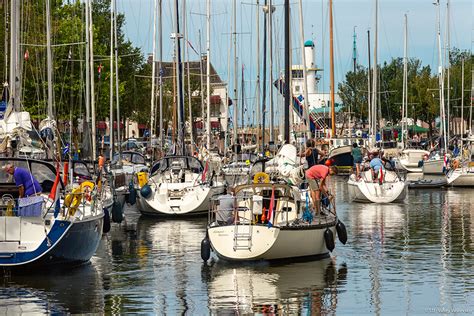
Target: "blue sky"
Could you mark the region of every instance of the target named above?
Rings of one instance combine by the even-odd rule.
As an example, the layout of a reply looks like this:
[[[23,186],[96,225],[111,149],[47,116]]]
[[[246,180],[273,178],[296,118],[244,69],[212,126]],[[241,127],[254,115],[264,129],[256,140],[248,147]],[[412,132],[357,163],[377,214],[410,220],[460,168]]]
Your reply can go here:
[[[436,16],[436,7],[431,0],[379,0],[379,62],[403,56],[403,15],[408,14],[409,56],[421,59],[423,63],[437,67]],[[346,72],[352,68],[352,39],[354,27],[356,27],[358,56],[359,63],[367,66],[367,29],[371,30],[371,44],[374,45],[374,0],[334,0],[334,11],[335,74],[336,82],[343,81]],[[239,32],[237,53],[240,66],[245,65],[246,90],[250,101],[255,90],[252,86],[252,80],[255,76],[256,36],[256,0],[237,0],[237,31]],[[228,51],[230,43],[230,34],[232,7],[232,0],[211,0],[211,61],[224,81],[228,79]],[[118,10],[126,15],[125,33],[127,37],[146,54],[152,52],[153,0],[118,0]],[[316,61],[318,68],[329,69],[328,0],[303,0],[303,16],[305,33],[304,40],[313,39],[316,45]],[[472,0],[450,0],[450,23],[451,47],[472,50],[474,9]],[[187,0],[186,4],[187,20],[189,28],[188,40],[199,51],[199,30],[201,30],[202,48],[204,53],[206,41],[206,27],[205,22],[206,0]],[[278,76],[279,68],[283,68],[283,0],[273,0],[276,7],[274,15],[274,76]],[[173,1],[163,0],[163,30],[164,60],[171,60],[173,46],[169,35],[172,31]],[[299,26],[298,0],[291,0],[293,61],[296,65],[300,63]],[[446,34],[446,0],[441,0],[441,25],[443,41]],[[327,93],[329,84],[329,71],[323,71],[320,89]],[[196,60],[199,56],[190,51],[190,59]],[[263,23],[263,13],[259,21]],[[234,69],[231,67],[231,77]],[[265,0],[260,0],[261,5]]]

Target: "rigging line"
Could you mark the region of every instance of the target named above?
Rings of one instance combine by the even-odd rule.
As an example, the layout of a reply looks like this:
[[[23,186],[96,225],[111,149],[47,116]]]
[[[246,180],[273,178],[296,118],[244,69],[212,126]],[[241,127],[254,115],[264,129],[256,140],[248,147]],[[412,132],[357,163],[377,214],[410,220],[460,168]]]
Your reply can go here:
[[[70,46],[83,45],[87,43],[85,42],[74,42],[72,43],[54,44],[51,45],[51,47],[57,47]],[[30,47],[47,47],[47,45],[45,44],[41,44],[23,43],[18,44],[21,46]]]

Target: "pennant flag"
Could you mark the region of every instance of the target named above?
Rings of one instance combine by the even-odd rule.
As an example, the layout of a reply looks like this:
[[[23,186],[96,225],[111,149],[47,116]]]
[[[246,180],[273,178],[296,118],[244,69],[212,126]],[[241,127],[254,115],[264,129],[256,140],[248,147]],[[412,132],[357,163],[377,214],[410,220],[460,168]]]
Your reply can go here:
[[[273,226],[272,222],[273,220],[273,210],[275,206],[275,189],[273,185],[272,187],[272,192],[271,196],[269,209],[268,212],[268,226],[269,228]]]
[[[208,165],[208,161],[206,161],[206,164],[203,172],[202,175],[201,181],[204,182],[206,180],[206,176],[208,171],[209,166]]]

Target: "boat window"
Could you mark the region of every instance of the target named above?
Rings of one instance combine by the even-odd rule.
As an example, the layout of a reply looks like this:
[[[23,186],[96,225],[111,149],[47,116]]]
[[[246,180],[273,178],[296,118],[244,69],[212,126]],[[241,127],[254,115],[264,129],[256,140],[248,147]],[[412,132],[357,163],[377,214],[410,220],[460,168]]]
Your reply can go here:
[[[137,164],[145,164],[145,160],[143,156],[136,154],[135,153],[132,157],[132,163]]]
[[[44,164],[33,162],[31,164],[31,171],[33,175],[40,184],[47,180],[54,182],[56,175],[50,168],[50,167]]]

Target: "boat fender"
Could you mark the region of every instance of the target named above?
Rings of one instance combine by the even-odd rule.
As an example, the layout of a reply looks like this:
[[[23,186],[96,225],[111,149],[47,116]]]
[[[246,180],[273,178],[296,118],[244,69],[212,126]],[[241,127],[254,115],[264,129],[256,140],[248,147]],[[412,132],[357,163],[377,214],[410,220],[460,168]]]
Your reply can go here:
[[[331,253],[334,250],[335,246],[333,232],[328,228],[327,227],[324,233],[324,236],[326,247]]]
[[[65,206],[73,209],[78,207],[79,206],[82,199],[82,191],[80,187],[77,187],[79,188],[75,188],[70,194],[67,194],[64,200],[64,204]]]
[[[146,184],[140,189],[140,193],[142,197],[143,196],[146,199],[150,197],[152,193],[151,187],[147,184]]]
[[[132,205],[134,205],[136,202],[136,194],[137,194],[132,181],[131,183],[130,181],[129,188],[128,203]]]
[[[336,227],[337,235],[340,242],[345,245],[347,241],[347,233],[345,225],[339,220],[337,221]]]
[[[103,233],[107,233],[109,232],[111,228],[110,217],[109,211],[105,208],[103,209],[104,213],[103,229]]]
[[[254,175],[253,182],[254,183],[269,183],[270,179],[270,177],[267,173],[263,172],[258,172]]]
[[[112,221],[115,223],[121,223],[123,219],[122,206],[120,202],[115,200],[112,206]]]
[[[204,262],[206,262],[209,260],[210,256],[211,247],[210,245],[210,241],[207,235],[206,236],[202,241],[201,244],[201,257]]]

